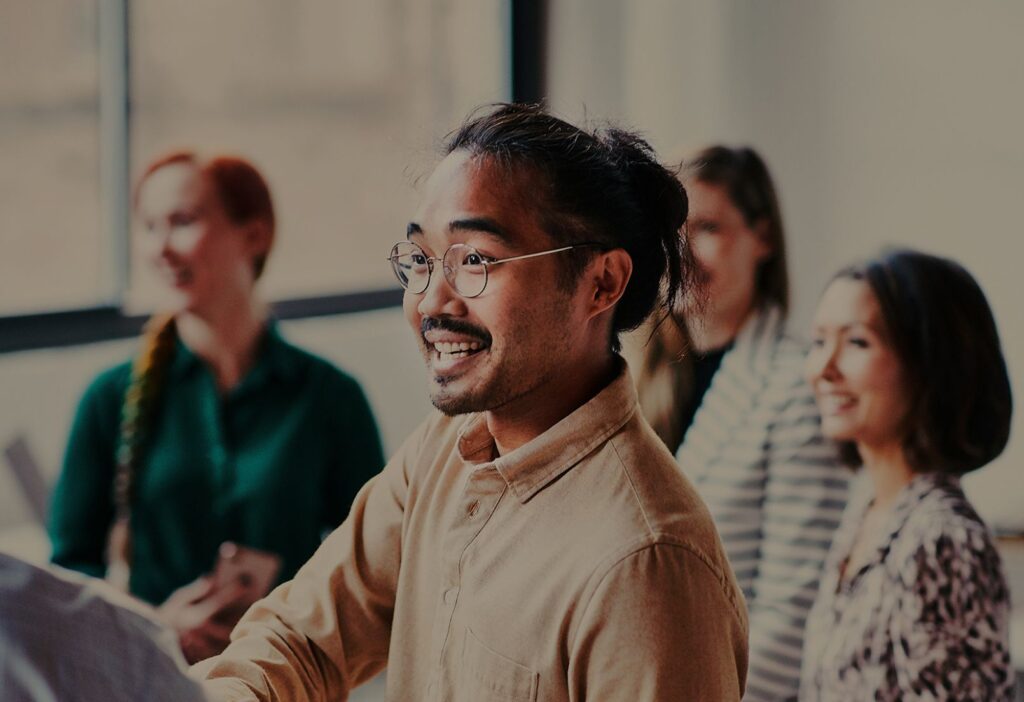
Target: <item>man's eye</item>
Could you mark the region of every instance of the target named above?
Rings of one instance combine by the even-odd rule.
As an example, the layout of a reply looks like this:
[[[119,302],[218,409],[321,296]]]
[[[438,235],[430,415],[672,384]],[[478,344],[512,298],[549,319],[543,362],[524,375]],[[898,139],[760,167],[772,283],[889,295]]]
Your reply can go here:
[[[412,254],[411,259],[414,265],[419,266],[425,266],[427,263],[427,257],[423,254]]]
[[[463,265],[477,266],[482,265],[485,260],[481,254],[474,252],[466,255],[463,261]]]

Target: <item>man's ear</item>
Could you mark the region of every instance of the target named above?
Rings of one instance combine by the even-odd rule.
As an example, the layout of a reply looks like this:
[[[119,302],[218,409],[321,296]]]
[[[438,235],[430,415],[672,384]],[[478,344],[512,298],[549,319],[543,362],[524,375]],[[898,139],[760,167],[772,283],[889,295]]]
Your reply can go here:
[[[633,266],[631,256],[623,249],[617,248],[608,251],[602,252],[593,260],[588,268],[587,280],[592,289],[591,304],[591,317],[596,316],[614,307],[623,295],[631,275]]]

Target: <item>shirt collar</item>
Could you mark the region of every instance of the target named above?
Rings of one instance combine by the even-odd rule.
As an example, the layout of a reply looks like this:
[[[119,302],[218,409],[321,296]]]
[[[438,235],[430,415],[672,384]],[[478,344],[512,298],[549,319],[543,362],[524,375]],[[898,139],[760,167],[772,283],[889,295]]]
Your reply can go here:
[[[858,578],[860,574],[884,562],[915,508],[926,496],[935,490],[960,490],[960,482],[958,477],[938,472],[930,472],[917,475],[899,492],[891,512],[886,519],[883,532],[885,536],[867,562],[862,565],[857,574],[847,580],[848,585]],[[858,517],[856,524],[862,518],[872,503],[870,482],[866,480],[853,513]],[[852,528],[844,535],[840,550],[844,558],[848,559],[857,536],[858,529]]]
[[[267,324],[264,334],[260,341],[260,348],[257,355],[256,363],[239,385],[240,387],[262,382],[272,376],[286,381],[293,377],[297,369],[296,360],[290,352],[290,346],[280,334],[276,320],[270,319]],[[180,337],[176,337],[176,346],[174,356],[169,367],[170,378],[182,379],[195,370],[203,367],[202,360],[181,341]]]
[[[922,500],[925,496],[937,489],[941,490],[947,488],[959,489],[960,483],[958,477],[940,472],[928,472],[915,475],[899,494],[886,524],[886,531],[888,532],[887,543],[891,542],[906,523],[914,509]]]
[[[737,351],[736,356],[757,376],[767,376],[771,371],[771,366],[778,338],[784,331],[784,316],[780,307],[773,304],[769,304],[750,316],[741,327],[733,343],[733,348]]]
[[[587,402],[540,435],[504,456],[496,456],[496,446],[483,414],[472,414],[464,423],[459,432],[457,447],[460,455],[466,462],[479,463],[492,462],[512,492],[523,504],[549,484],[577,464],[625,425],[636,411],[637,397],[631,375],[625,361],[620,359],[619,373],[613,381]]]

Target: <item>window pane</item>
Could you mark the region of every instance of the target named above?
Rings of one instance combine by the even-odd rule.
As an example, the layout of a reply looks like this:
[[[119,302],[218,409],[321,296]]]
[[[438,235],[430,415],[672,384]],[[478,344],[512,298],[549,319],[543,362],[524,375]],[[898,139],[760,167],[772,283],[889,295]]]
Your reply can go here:
[[[181,146],[239,153],[252,159],[270,182],[279,216],[278,235],[264,285],[269,297],[278,298],[386,287],[395,284],[385,258],[392,243],[405,237],[405,226],[416,202],[415,179],[430,169],[438,136],[453,128],[473,106],[505,98],[507,53],[505,0],[452,2],[448,0],[354,0],[345,2],[245,0],[167,2],[142,0],[132,3],[132,169],[135,177],[156,154]],[[137,256],[133,263],[132,302],[148,300],[151,277]]]
[[[0,249],[0,315],[93,305],[112,293],[104,275],[111,251],[100,231],[97,12],[95,0],[3,0],[0,4]]]

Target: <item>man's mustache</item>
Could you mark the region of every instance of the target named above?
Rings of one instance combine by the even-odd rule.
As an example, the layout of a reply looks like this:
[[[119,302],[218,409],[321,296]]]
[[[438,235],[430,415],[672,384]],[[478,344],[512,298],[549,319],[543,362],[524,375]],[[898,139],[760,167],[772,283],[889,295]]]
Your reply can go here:
[[[488,346],[491,342],[491,336],[487,331],[469,323],[461,320],[450,318],[443,318],[424,317],[421,322],[421,335],[425,335],[429,331],[435,330],[452,332],[453,333],[475,337]]]

